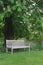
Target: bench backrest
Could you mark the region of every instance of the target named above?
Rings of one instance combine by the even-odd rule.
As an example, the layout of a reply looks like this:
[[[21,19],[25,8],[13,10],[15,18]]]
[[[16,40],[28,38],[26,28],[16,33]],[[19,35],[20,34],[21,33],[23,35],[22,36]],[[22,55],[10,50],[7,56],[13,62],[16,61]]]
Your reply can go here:
[[[16,46],[28,46],[30,44],[24,41],[26,40],[6,40],[6,44],[7,48],[9,45],[9,47]]]

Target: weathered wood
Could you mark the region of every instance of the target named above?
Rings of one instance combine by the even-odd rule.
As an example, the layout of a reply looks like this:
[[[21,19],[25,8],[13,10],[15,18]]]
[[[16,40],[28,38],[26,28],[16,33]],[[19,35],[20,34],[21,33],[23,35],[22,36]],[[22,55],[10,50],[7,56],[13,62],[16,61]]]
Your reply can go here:
[[[26,40],[6,40],[6,52],[8,52],[8,48],[11,48],[11,53],[13,53],[13,49],[18,49],[23,48],[26,49],[24,48],[29,48],[29,52],[30,50],[30,44],[26,42],[24,41]]]

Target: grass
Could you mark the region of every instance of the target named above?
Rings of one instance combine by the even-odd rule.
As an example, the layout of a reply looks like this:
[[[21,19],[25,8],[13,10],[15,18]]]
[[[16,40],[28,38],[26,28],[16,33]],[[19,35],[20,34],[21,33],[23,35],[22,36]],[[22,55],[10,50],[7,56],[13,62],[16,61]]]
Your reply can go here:
[[[25,52],[17,52],[13,54],[3,53],[0,54],[0,65],[43,65],[43,51],[34,51],[28,52],[29,51]]]

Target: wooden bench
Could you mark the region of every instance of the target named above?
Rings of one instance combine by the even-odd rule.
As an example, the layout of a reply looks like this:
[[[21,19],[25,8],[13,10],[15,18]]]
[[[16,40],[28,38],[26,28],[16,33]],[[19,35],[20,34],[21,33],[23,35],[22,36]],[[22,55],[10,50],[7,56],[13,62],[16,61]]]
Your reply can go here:
[[[30,44],[28,43],[24,40],[6,40],[6,52],[8,52],[8,48],[12,49],[11,50],[11,53],[13,53],[13,49],[18,49],[22,48],[26,49],[24,48],[29,48],[29,52],[30,50]]]

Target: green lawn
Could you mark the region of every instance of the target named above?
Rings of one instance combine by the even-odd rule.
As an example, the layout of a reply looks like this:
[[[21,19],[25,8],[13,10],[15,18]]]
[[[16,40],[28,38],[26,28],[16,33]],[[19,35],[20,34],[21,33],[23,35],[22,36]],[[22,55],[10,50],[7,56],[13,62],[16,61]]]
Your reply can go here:
[[[17,52],[13,54],[3,53],[0,54],[0,65],[43,65],[43,51],[31,51],[30,53],[28,52]]]

